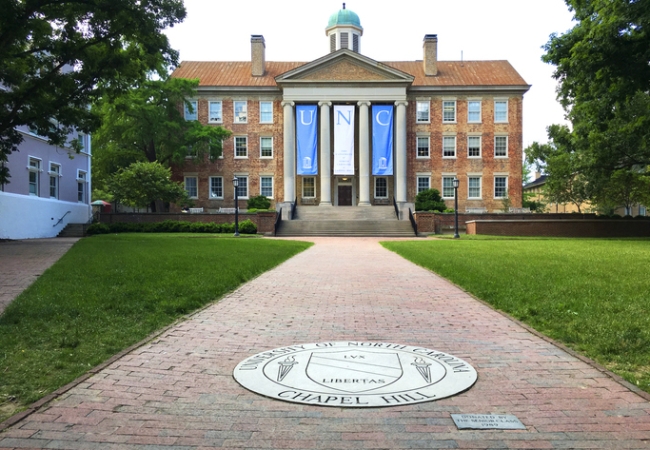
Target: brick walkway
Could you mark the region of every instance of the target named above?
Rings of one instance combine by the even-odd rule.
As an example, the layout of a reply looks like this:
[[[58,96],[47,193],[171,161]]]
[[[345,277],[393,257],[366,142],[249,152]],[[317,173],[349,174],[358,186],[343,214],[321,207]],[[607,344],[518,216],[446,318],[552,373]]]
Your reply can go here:
[[[0,241],[0,315],[6,307],[13,300],[39,276],[54,263],[76,242],[79,238],[54,238],[52,239],[40,239],[5,241]]]
[[[296,449],[393,449],[592,448],[607,449],[650,448],[650,403],[592,366],[572,356],[477,301],[439,277],[404,260],[379,246],[376,239],[317,238],[315,246],[254,280],[145,345],[133,351],[0,435],[0,448],[184,450],[285,448]],[[475,367],[480,375],[475,386],[463,394],[433,402],[378,409],[347,409],[301,405],[268,399],[241,388],[231,376],[238,361],[264,350],[293,344],[341,340],[378,341],[433,348],[463,358]],[[514,414],[527,426],[527,430],[458,431],[449,415],[453,413]]]

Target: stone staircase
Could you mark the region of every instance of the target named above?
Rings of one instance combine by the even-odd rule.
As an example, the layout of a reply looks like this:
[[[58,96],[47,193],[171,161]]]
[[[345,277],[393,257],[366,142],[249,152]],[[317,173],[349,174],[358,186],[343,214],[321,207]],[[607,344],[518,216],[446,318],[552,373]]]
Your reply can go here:
[[[338,236],[361,237],[416,237],[409,221],[400,221],[396,219],[393,206],[346,207],[298,206],[296,210],[296,218],[290,221],[282,220],[276,236]]]
[[[86,237],[86,230],[88,226],[87,224],[80,224],[70,223],[65,226],[57,236],[58,237]]]

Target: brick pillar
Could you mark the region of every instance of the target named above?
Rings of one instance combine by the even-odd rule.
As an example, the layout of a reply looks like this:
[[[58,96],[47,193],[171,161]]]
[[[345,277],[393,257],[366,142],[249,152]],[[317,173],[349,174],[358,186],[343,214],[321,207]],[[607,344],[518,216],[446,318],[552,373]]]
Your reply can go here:
[[[369,110],[370,102],[366,101],[358,101],[359,111],[359,201],[358,206],[370,206],[370,143]]]
[[[331,193],[331,144],[330,135],[331,131],[330,114],[331,102],[319,102],[320,110],[320,128],[321,132],[320,141],[320,170],[321,200],[319,206],[332,206]]]

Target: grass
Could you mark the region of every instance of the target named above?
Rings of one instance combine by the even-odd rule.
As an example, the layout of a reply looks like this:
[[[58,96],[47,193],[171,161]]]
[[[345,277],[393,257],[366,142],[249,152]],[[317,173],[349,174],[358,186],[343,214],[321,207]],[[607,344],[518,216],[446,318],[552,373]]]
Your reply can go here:
[[[650,265],[650,240],[636,239],[613,240],[577,239],[502,239],[484,238],[466,239],[459,240],[438,240],[382,243],[385,247],[416,263],[437,273],[501,310],[596,361],[647,392],[650,392],[650,279],[647,272]]]
[[[96,236],[80,240],[53,266],[11,304],[0,317],[0,421],[69,382],[117,353],[177,319],[219,298],[243,283],[268,270],[311,245],[303,242],[255,239],[239,239],[191,234],[119,234]]]

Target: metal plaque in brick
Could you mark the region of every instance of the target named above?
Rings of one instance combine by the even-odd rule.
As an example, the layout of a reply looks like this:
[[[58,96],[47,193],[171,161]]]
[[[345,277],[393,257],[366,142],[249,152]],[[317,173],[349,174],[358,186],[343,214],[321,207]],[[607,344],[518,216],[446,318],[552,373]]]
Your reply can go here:
[[[476,382],[477,372],[470,364],[455,356],[431,349],[391,343],[345,341],[293,345],[256,354],[240,362],[235,368],[233,376],[243,387],[262,395],[284,401],[323,406],[350,407],[364,407],[399,406],[436,400],[458,394],[470,388]]]
[[[451,414],[452,417],[458,429],[511,429],[515,430],[522,429],[526,429],[525,425],[514,415],[473,414]]]

